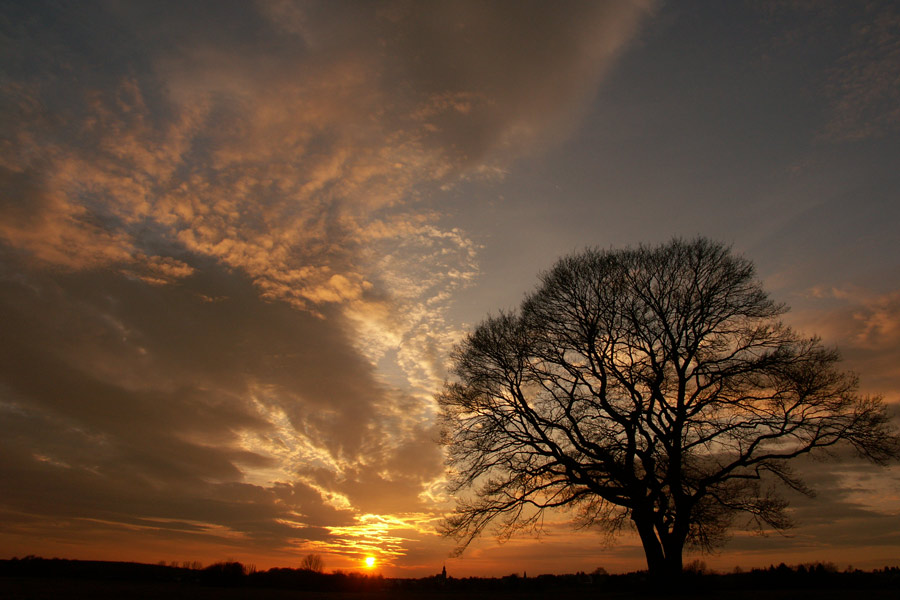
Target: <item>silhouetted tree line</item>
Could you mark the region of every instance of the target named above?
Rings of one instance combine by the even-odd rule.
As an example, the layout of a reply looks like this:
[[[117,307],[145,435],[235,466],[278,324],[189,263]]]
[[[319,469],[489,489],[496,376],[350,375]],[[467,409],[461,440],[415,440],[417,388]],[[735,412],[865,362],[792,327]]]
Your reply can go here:
[[[87,561],[27,556],[20,559],[0,560],[0,577],[23,577],[148,582],[164,582],[225,587],[246,587],[349,592],[376,591],[385,588],[387,580],[379,575],[337,572],[327,574],[308,569],[272,568],[266,571],[259,571],[252,565],[245,565],[236,561],[226,561],[215,563],[204,568],[194,568],[174,565],[99,561]]]
[[[192,571],[190,569],[156,564],[155,565],[129,562],[117,562],[61,559],[57,558],[49,559],[30,555],[20,559],[0,560],[0,576],[88,579],[97,579],[131,581],[166,581],[179,580]]]
[[[253,566],[234,561],[219,562],[200,569],[181,566],[154,565],[138,563],[52,559],[28,556],[0,561],[0,577],[21,577],[146,582],[164,582],[203,586],[264,588],[330,592],[365,592],[395,590],[460,592],[494,590],[501,591],[524,590],[576,590],[603,592],[631,592],[654,589],[658,583],[645,571],[623,574],[609,574],[601,567],[590,573],[582,572],[558,575],[546,574],[530,577],[515,574],[493,578],[457,578],[438,575],[416,579],[389,579],[377,575],[337,572],[327,574],[307,569],[275,568],[258,572]],[[840,571],[832,563],[811,563],[789,566],[783,563],[766,568],[722,574],[709,572],[702,563],[697,562],[684,571],[680,584],[694,591],[815,589],[830,590],[900,589],[900,566],[889,566],[871,571],[848,569]]]

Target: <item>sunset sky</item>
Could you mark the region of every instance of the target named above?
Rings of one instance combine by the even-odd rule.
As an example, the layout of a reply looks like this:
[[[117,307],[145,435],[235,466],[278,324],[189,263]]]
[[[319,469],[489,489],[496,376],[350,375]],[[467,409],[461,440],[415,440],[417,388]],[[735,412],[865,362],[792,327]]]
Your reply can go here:
[[[759,277],[775,299],[792,306],[787,322],[838,347],[866,393],[882,394],[900,420],[900,4],[888,1],[386,1],[0,1],[0,558],[34,555],[150,562],[239,560],[259,567],[296,566],[306,553],[321,553],[327,569],[364,570],[367,555],[384,576],[456,575],[634,570],[646,566],[638,539],[630,532],[611,542],[598,532],[572,530],[565,512],[553,516],[541,538],[480,539],[459,559],[435,528],[454,502],[445,492],[434,397],[448,374],[448,352],[464,333],[493,311],[515,307],[557,257],[590,246],[613,248],[701,235],[725,242],[757,265]],[[807,460],[796,465],[818,497],[789,494],[797,527],[786,536],[761,537],[739,528],[718,555],[696,557],[719,569],[821,560],[863,568],[900,564],[900,467],[878,468],[843,455],[830,462]]]

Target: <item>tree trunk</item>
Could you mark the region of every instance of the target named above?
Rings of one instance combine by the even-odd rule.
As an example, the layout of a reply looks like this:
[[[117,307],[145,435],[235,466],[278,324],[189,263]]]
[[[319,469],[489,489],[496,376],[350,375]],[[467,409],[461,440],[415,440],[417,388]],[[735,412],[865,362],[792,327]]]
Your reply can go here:
[[[663,546],[665,555],[665,569],[670,575],[677,576],[681,574],[683,569],[683,553],[684,539],[677,536],[673,535],[666,540]]]
[[[663,549],[656,535],[654,527],[649,517],[643,517],[632,512],[632,518],[638,531],[642,543],[646,558],[649,572],[654,576],[664,574],[667,570],[666,558],[663,552]]]
[[[658,535],[651,518],[639,513],[632,512],[632,519],[639,533],[647,561],[648,570],[652,576],[671,581],[678,579],[683,569],[683,548],[686,535],[676,530],[666,535]]]

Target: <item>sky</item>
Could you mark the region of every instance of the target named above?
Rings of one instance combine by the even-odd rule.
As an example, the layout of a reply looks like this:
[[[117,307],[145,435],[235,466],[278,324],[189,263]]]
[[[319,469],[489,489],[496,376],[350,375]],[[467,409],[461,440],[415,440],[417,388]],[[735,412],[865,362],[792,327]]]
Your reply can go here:
[[[487,534],[458,558],[436,528],[454,500],[447,494],[434,397],[447,377],[451,347],[488,314],[516,307],[558,257],[587,247],[618,248],[703,235],[752,260],[771,297],[792,307],[785,321],[841,350],[846,368],[859,373],[863,393],[882,395],[900,422],[900,7],[890,1],[427,1],[3,2],[0,9],[0,557],[34,555],[149,562],[238,560],[261,568],[297,566],[304,554],[320,553],[328,569],[363,570],[366,555],[385,576],[420,577],[446,569],[454,576],[640,569],[645,558],[634,533],[610,541],[598,532],[571,529],[565,512],[550,517],[540,538],[521,536],[504,543]],[[841,454],[831,461],[803,460],[797,466],[817,497],[788,495],[797,526],[785,536],[735,530],[729,543],[712,556],[691,555],[722,570],[819,560],[863,568],[900,564],[900,467],[882,469]]]

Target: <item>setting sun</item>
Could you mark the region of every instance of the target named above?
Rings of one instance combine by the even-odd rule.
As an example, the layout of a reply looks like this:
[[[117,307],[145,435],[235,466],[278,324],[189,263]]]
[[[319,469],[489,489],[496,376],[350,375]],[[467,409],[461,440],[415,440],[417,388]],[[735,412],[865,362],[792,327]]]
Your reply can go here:
[[[376,560],[374,556],[366,556],[364,560],[364,561],[366,568],[373,568],[375,564]]]

